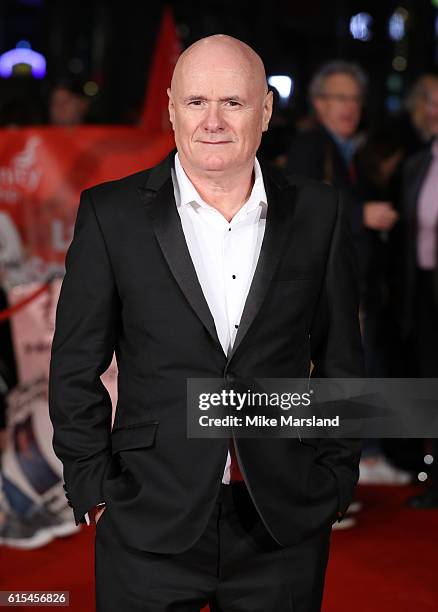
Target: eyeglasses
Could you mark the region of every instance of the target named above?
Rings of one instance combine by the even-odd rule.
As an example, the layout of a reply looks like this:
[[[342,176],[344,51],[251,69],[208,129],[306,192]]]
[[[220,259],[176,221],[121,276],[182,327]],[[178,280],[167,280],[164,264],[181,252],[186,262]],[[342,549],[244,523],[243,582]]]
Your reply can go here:
[[[358,95],[353,95],[337,94],[333,93],[333,94],[326,93],[319,96],[319,97],[333,100],[337,103],[342,104],[354,103],[358,105],[362,105],[363,101],[362,96]]]

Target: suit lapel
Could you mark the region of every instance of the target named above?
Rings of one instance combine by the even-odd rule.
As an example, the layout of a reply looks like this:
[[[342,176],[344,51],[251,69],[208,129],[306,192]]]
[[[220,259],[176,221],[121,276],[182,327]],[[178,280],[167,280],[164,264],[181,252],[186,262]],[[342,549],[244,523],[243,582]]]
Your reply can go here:
[[[219,346],[223,352],[216,330],[214,320],[203,293],[186,243],[175,201],[171,172],[175,150],[165,160],[151,171],[146,186],[139,189],[140,197],[146,204],[157,240],[170,269],[184,295],[212,338]],[[229,362],[249,330],[260,309],[268,291],[272,279],[291,231],[295,202],[296,187],[288,182],[284,176],[276,171],[262,166],[262,171],[268,202],[265,232],[257,265],[244,307],[239,327],[232,350],[228,357]]]
[[[171,175],[171,169],[175,152],[174,150],[161,164],[152,170],[146,186],[139,189],[141,199],[145,201],[157,240],[168,265],[182,292],[214,341],[218,344],[222,352],[223,352],[216,330],[214,320],[203,293],[186,243],[179,215],[176,206]]]
[[[284,176],[272,170],[262,167],[264,181],[268,202],[265,232],[258,261],[252,282],[250,287],[233,347],[228,359],[230,361],[253,323],[269,290],[270,284],[290,234],[295,206],[295,197],[296,187],[288,182]]]

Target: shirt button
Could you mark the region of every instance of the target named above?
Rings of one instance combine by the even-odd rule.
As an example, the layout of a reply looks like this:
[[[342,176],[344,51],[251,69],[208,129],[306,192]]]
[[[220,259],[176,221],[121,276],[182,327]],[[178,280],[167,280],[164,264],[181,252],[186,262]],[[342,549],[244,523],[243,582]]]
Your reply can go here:
[[[232,275],[232,279],[236,279],[236,275]]]
[[[235,329],[238,329],[239,325],[237,324],[235,324],[234,328],[235,326]]]

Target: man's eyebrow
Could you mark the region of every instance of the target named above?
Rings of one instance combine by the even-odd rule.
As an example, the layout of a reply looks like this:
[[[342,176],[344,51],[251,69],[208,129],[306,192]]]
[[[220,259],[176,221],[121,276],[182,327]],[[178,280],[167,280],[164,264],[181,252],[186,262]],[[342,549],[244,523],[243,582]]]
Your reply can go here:
[[[229,95],[231,96],[227,96],[220,98],[220,101],[227,101],[231,100],[236,101],[242,101],[242,98],[238,95]]]
[[[202,95],[191,95],[184,98],[184,102],[199,101],[207,101],[208,99],[206,96]],[[225,96],[218,99],[222,102],[231,100],[236,101],[242,101],[241,97],[237,95],[228,95],[230,96]]]
[[[191,95],[184,98],[184,101],[187,102],[199,100],[200,100],[204,101],[208,99],[205,96],[201,95]]]

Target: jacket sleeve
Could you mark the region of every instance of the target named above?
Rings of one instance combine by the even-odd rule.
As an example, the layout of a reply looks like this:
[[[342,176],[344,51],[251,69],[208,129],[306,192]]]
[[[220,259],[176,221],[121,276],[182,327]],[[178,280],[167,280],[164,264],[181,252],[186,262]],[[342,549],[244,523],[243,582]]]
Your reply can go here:
[[[327,261],[325,278],[311,330],[311,350],[313,367],[312,378],[362,378],[365,374],[359,320],[359,301],[358,274],[356,256],[352,240],[349,219],[349,214],[339,194],[335,222]],[[359,463],[362,444],[361,439],[339,439],[325,438],[320,440],[316,460],[330,469],[337,479],[339,496],[338,514],[342,515],[346,510],[353,496],[359,475]]]
[[[81,196],[72,242],[66,256],[66,270],[57,307],[55,332],[52,345],[49,381],[49,411],[54,430],[53,437],[53,448],[63,465],[66,494],[74,513],[76,524],[84,521],[83,517],[88,510],[103,501],[101,484],[111,460],[110,443],[112,408],[110,396],[100,378],[110,364],[115,350],[119,304],[113,273],[104,239],[89,191],[84,191]]]

